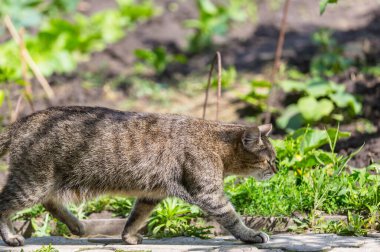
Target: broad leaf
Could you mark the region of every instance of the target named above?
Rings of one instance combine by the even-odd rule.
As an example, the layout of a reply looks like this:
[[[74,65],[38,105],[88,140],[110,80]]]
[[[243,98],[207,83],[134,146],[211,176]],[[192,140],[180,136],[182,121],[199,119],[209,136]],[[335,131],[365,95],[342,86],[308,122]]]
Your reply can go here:
[[[319,101],[315,99],[315,98],[311,96],[306,96],[308,97],[303,97],[299,99],[297,105],[300,112],[304,118],[308,121],[317,121],[321,119],[323,117],[328,115],[333,111],[334,107],[333,103],[330,100],[326,99],[322,99]]]
[[[300,127],[304,124],[304,119],[303,119],[297,106],[297,105],[292,104],[294,105],[289,105],[282,114],[277,120],[276,122],[278,126],[279,127],[283,129],[296,129]]]
[[[321,146],[329,143],[329,138],[333,140],[337,134],[337,141],[338,140],[344,138],[346,138],[350,136],[350,132],[344,132],[340,131],[337,133],[337,129],[333,128],[326,130],[328,131],[322,130],[313,129],[305,128],[301,128],[294,132],[291,136],[294,139],[299,139],[301,142],[300,147],[302,152],[306,152],[311,150],[316,149]]]
[[[285,80],[279,83],[279,84],[283,89],[284,91],[288,93],[288,92],[297,91],[304,91],[306,88],[306,84],[304,82],[291,80]]]
[[[313,79],[309,81],[307,87],[306,86],[306,91],[309,95],[317,98],[320,97],[325,96],[333,92],[333,89],[329,81],[321,79]]]

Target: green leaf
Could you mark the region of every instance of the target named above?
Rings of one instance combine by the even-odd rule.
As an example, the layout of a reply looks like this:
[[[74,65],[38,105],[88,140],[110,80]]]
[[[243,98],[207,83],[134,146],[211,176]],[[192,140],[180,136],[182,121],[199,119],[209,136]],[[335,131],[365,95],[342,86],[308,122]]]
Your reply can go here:
[[[303,119],[297,106],[293,104],[288,106],[282,114],[277,120],[276,122],[278,126],[279,127],[283,129],[296,129],[300,127],[304,123],[304,119]]]
[[[321,119],[323,117],[328,115],[333,111],[334,107],[333,103],[329,100],[327,99],[323,99],[319,101],[315,99],[315,98],[311,96],[306,96],[308,97],[303,97],[299,99],[297,104],[298,108],[298,109],[304,118],[308,121],[317,121]]]
[[[321,0],[320,3],[320,15],[321,15],[325,12],[327,5],[332,3],[336,3],[339,1],[337,0]]]
[[[347,107],[351,108],[353,113],[355,114],[359,114],[360,113],[362,108],[362,104],[357,101],[355,97],[351,94],[343,92],[338,92],[340,93],[331,94],[330,97],[332,101],[334,101],[339,108],[347,108]]]
[[[311,79],[307,84],[306,91],[309,95],[317,98],[320,97],[325,96],[333,92],[333,89],[329,81],[328,81],[321,79]]]
[[[305,90],[306,88],[306,84],[304,82],[291,80],[285,80],[279,83],[279,84],[283,89],[284,91],[288,93],[289,92],[296,91],[300,92]]]
[[[341,131],[337,132],[338,130],[334,128],[331,128],[326,131],[325,130],[321,130],[305,128],[302,128],[297,130],[290,136],[294,139],[299,140],[301,141],[300,146],[302,152],[306,152],[317,148],[328,143],[329,143],[329,138],[334,139],[336,135],[337,140],[344,138],[346,138],[350,136],[350,132],[343,132]]]
[[[321,119],[324,116],[330,115],[334,108],[334,106],[332,102],[328,99],[322,99],[318,102],[319,104],[319,114]]]
[[[206,13],[212,15],[212,14],[216,14],[217,13],[217,9],[216,7],[211,1],[207,0],[198,0],[198,3],[201,10]]]
[[[0,107],[1,107],[3,103],[5,98],[5,94],[4,90],[0,90]]]
[[[251,81],[251,86],[253,87],[257,87],[270,88],[272,85],[270,81],[264,80],[260,80],[256,79]]]

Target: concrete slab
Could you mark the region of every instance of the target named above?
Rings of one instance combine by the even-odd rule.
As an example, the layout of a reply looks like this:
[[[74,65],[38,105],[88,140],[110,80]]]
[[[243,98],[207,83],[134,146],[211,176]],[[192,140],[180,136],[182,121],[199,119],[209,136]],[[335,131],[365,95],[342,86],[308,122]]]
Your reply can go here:
[[[307,234],[303,235],[285,234],[271,236],[270,242],[266,244],[249,245],[236,240],[230,236],[222,237],[206,240],[202,240],[198,238],[186,237],[181,237],[162,239],[145,239],[142,244],[133,246],[123,245],[121,239],[115,238],[82,238],[72,239],[61,237],[44,237],[38,238],[36,237],[27,239],[25,247],[14,248],[5,246],[4,243],[0,242],[0,251],[18,251],[30,252],[40,248],[44,245],[50,244],[61,252],[82,251],[98,252],[111,251],[150,251],[154,252],[175,251],[200,251],[257,252],[307,251],[360,252],[358,251],[376,252],[380,252],[380,238],[366,237],[349,237],[339,236],[332,234]]]

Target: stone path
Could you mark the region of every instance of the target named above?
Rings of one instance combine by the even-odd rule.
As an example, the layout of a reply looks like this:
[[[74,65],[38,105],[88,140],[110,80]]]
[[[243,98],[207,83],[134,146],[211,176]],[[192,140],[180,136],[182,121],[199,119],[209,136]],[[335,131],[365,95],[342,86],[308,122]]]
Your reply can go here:
[[[151,239],[145,239],[142,245],[131,246],[123,245],[120,239],[112,238],[99,238],[69,239],[61,237],[51,237],[33,238],[27,239],[25,247],[19,248],[4,247],[4,243],[0,242],[0,251],[21,251],[28,252],[41,248],[41,246],[50,244],[61,252],[83,251],[96,252],[116,251],[120,252],[125,251],[150,251],[154,252],[179,251],[219,251],[240,252],[256,251],[260,252],[303,251],[310,251],[355,252],[380,252],[380,236],[368,237],[345,237],[332,234],[310,234],[302,235],[282,234],[280,235],[273,235],[269,243],[254,246],[241,243],[229,236],[216,238],[208,240],[202,240],[197,238],[181,237],[166,239],[155,240]]]

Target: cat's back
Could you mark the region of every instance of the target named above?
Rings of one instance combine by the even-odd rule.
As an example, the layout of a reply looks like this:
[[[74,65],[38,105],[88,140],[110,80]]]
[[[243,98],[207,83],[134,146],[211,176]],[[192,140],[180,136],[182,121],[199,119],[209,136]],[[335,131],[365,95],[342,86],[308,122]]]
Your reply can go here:
[[[101,107],[68,106],[62,107],[53,107],[39,111],[20,119],[11,126],[13,138],[23,135],[27,135],[31,137],[30,132],[34,133],[33,137],[43,137],[54,132],[60,132],[63,136],[73,132],[86,134],[103,133],[118,131],[146,134],[159,134],[170,135],[183,133],[192,128],[201,128],[202,120],[179,115],[149,113],[127,112]]]
[[[24,144],[23,141],[34,142],[52,142],[57,141],[60,146],[64,143],[68,145],[76,141],[85,141],[90,139],[94,139],[98,141],[104,141],[117,138],[122,139],[129,139],[132,145],[138,142],[147,142],[157,144],[164,144],[170,141],[175,142],[185,141],[189,144],[195,140],[198,145],[202,142],[206,142],[207,138],[213,139],[214,133],[219,131],[225,133],[227,125],[222,123],[194,118],[181,115],[169,114],[126,112],[100,107],[67,106],[65,107],[54,107],[34,113],[17,121],[13,126],[12,130],[13,139],[17,141],[17,144]]]

